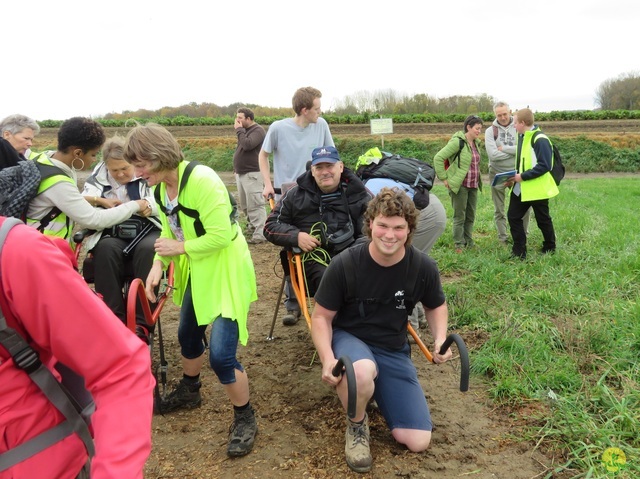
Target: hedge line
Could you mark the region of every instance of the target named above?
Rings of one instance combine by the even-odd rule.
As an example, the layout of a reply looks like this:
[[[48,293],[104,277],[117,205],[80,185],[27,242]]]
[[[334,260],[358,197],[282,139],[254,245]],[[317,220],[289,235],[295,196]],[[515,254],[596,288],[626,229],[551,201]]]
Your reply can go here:
[[[97,119],[104,127],[123,127],[137,122],[142,123],[153,122],[165,126],[213,126],[234,125],[234,116],[193,118],[184,116],[170,117],[156,117],[149,119],[130,118],[125,120],[107,119]],[[640,119],[640,110],[604,110],[600,111],[585,110],[581,111],[564,111],[536,112],[536,121],[597,120],[626,119]],[[467,115],[463,114],[430,114],[405,114],[385,115],[384,118],[392,118],[394,123],[462,123]],[[330,124],[368,124],[371,118],[378,118],[378,116],[367,113],[355,115],[338,115],[326,114],[322,117]],[[37,123],[44,128],[57,128],[62,124],[63,120],[45,120]],[[284,117],[257,117],[256,121],[262,125],[268,125]],[[482,112],[477,114],[486,122],[492,122],[495,116],[492,112]]]

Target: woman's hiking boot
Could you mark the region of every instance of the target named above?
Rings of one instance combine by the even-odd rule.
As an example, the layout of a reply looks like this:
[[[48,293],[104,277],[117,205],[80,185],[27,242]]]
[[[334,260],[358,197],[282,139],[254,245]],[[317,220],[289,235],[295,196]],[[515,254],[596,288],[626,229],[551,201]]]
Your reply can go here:
[[[252,449],[257,431],[257,425],[253,408],[250,405],[246,410],[240,411],[234,411],[234,419],[229,431],[229,435],[227,452],[228,456],[234,457],[243,456],[249,453]]]
[[[154,412],[161,414],[164,414],[181,408],[190,409],[201,406],[202,400],[200,393],[201,383],[190,384],[186,383],[183,378],[177,385],[171,393],[164,399],[156,397],[154,403]]]
[[[366,415],[361,423],[355,423],[347,418],[347,427],[345,435],[345,455],[348,466],[353,470],[360,473],[369,471],[372,466],[372,459],[369,442],[370,435],[368,421],[368,415]]]

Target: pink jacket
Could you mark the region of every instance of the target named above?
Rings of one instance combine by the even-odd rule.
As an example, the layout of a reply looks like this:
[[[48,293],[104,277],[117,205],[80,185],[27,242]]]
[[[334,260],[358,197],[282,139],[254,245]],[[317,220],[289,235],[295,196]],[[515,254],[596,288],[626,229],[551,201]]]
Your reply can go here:
[[[83,376],[96,404],[96,412],[91,419],[96,451],[91,468],[91,479],[116,478],[142,478],[144,465],[151,448],[152,392],[154,385],[148,347],[126,328],[88,287],[70,264],[71,252],[67,244],[60,244],[26,226],[18,225],[8,235],[1,257],[2,288],[0,302],[9,326],[20,332],[39,353],[41,360],[51,368],[59,360]],[[61,422],[61,415],[26,374],[15,367],[7,351],[0,346],[0,454]],[[44,451],[0,474],[0,479],[53,478],[60,479],[75,478],[87,458],[86,450],[77,435],[73,434]]]

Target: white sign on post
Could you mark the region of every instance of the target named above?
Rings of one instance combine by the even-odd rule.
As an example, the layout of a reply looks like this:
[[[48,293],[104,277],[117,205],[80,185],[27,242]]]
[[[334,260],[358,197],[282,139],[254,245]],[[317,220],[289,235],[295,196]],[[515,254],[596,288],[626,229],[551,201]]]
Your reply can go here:
[[[381,145],[384,149],[384,134],[393,134],[393,120],[390,118],[382,118],[378,119],[371,119],[370,122],[371,131],[371,135],[381,135]]]
[[[370,119],[371,134],[374,135],[393,134],[393,120],[390,118],[382,118],[380,119]]]

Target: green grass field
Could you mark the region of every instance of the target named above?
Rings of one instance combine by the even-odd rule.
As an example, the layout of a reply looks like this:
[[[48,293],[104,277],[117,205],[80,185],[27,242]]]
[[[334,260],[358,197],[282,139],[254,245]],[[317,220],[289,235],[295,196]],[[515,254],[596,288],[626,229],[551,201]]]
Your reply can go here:
[[[584,478],[607,477],[630,478],[640,477],[640,365],[640,229],[638,222],[640,199],[640,177],[566,179],[561,186],[561,194],[549,202],[557,237],[558,249],[556,255],[542,255],[537,252],[542,242],[541,234],[532,219],[529,238],[529,257],[525,262],[509,259],[510,250],[498,243],[493,222],[493,206],[488,188],[479,198],[475,234],[477,248],[456,255],[451,244],[451,222],[431,253],[440,266],[450,309],[450,326],[470,336],[474,331],[489,339],[471,353],[472,370],[489,384],[491,394],[496,401],[526,421],[526,439],[531,439],[547,452],[557,455],[562,461],[545,477],[569,477]],[[620,449],[626,457],[626,464],[619,458],[606,468],[602,459],[604,452],[613,447]],[[442,186],[433,189],[453,217],[448,196]]]
[[[498,243],[493,218],[493,206],[489,187],[479,198],[475,232],[476,249],[455,255],[451,237],[452,212],[448,195],[439,181],[433,189],[448,210],[449,225],[431,253],[440,266],[450,311],[450,326],[469,338],[484,338],[471,351],[471,365],[476,376],[485,379],[495,402],[525,426],[525,435],[513,434],[516,440],[529,440],[556,459],[557,466],[543,478],[640,478],[640,306],[638,302],[640,295],[640,175],[616,178],[590,177],[563,180],[560,195],[549,202],[557,237],[558,251],[554,256],[538,254],[543,239],[532,218],[529,239],[529,258],[524,262],[509,259],[510,250]],[[559,141],[568,172],[637,172],[640,166],[638,149],[620,148],[579,138]],[[187,148],[187,159],[199,159],[220,171],[229,171],[232,153],[231,149]],[[390,143],[389,151],[428,160],[444,142],[422,142],[406,139]],[[371,139],[359,141],[340,140],[336,142],[348,166],[373,143]],[[613,451],[626,455],[625,464],[620,457],[606,467],[603,457],[607,460]]]

